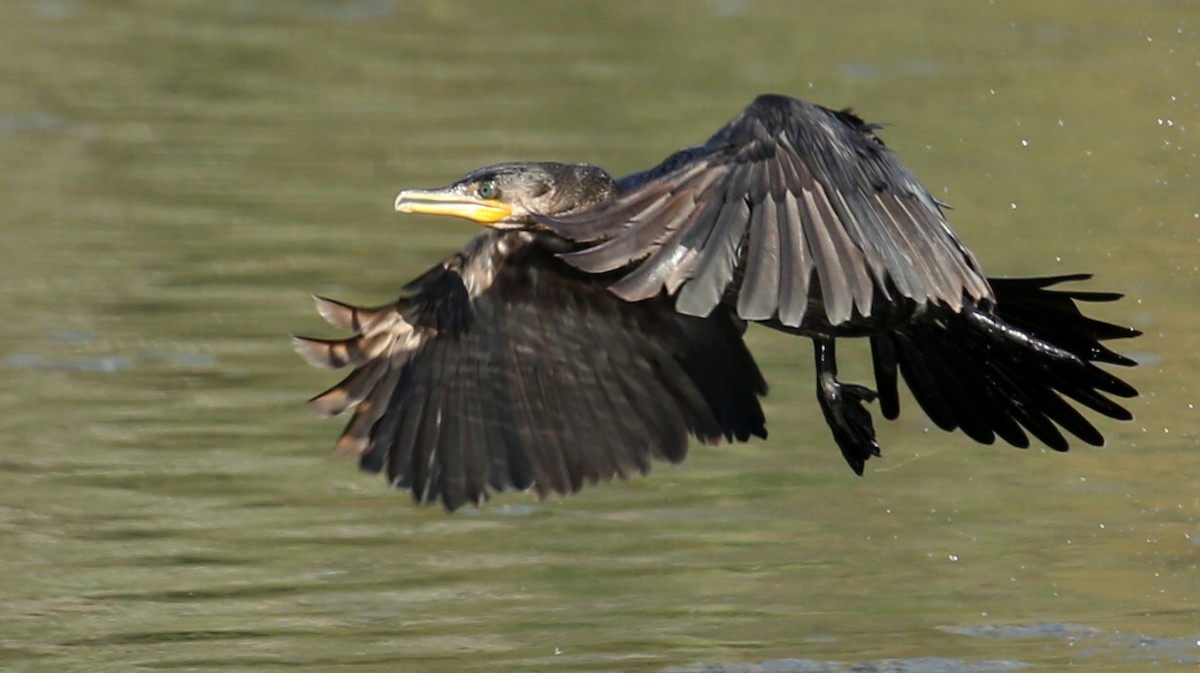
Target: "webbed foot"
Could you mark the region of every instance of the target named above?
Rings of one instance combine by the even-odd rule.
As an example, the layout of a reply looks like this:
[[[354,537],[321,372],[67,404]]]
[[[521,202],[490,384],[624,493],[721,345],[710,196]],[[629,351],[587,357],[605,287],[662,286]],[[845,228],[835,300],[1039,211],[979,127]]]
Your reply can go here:
[[[833,339],[815,339],[817,374],[817,397],[825,418],[846,461],[857,474],[862,475],[866,461],[871,457],[882,455],[876,439],[872,416],[864,404],[877,398],[876,392],[864,386],[839,382],[836,377],[837,371]]]

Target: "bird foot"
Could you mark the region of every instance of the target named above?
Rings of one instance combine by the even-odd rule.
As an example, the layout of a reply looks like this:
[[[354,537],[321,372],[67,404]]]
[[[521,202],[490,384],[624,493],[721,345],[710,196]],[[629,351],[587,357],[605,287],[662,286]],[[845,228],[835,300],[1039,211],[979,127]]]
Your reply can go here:
[[[881,452],[875,437],[872,415],[862,404],[873,401],[877,396],[875,391],[860,385],[842,383],[831,377],[823,377],[818,390],[818,399],[827,422],[844,457],[856,474],[862,475],[866,460],[873,456],[880,456]]]

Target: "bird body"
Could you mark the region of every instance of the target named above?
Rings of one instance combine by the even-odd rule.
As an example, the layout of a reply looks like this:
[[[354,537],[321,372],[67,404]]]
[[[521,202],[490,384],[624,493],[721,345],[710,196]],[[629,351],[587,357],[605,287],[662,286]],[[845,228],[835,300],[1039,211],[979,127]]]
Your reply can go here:
[[[502,163],[475,170],[443,189],[404,191],[396,200],[397,211],[461,216],[491,228],[410,284],[396,303],[365,310],[319,298],[318,309],[334,325],[357,333],[341,341],[296,338],[297,350],[315,366],[355,368],[348,378],[311,401],[325,415],[356,409],[337,447],[425,502],[440,499],[449,510],[507,488],[534,488],[539,495],[576,492],[585,483],[649,470],[651,458],[682,461],[690,434],[709,442],[767,436],[759,399],[767,385],[741,337],[748,321],[813,340],[819,404],[845,459],[858,474],[879,449],[867,403],[877,399],[886,419],[899,415],[898,378],[903,378],[934,424],[980,441],[1029,446],[1028,432],[1056,450],[1067,450],[1061,428],[1090,444],[1104,438],[1064,397],[1109,417],[1127,419],[1131,414],[1107,396],[1132,397],[1137,391],[1095,364],[1134,365],[1101,342],[1138,335],[1136,331],[1085,317],[1076,302],[1115,300],[1120,295],[1053,289],[1085,275],[1022,279],[990,279],[947,224],[940,205],[858,117],[782,96],[764,94],[702,145],[678,151],[654,168],[617,179],[594,165],[545,162]],[[835,345],[846,336],[870,339],[877,390],[838,381]]]

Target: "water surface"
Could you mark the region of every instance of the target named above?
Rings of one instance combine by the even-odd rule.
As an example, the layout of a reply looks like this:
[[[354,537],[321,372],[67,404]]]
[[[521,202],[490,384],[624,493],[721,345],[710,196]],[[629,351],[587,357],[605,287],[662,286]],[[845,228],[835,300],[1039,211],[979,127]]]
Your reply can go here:
[[[920,2],[811,4],[728,0],[689,3],[302,1],[189,2],[33,0],[0,8],[0,196],[5,212],[0,248],[0,393],[4,431],[0,459],[0,669],[18,671],[416,671],[929,672],[1190,670],[1200,664],[1200,442],[1198,430],[1200,202],[1197,198],[1200,58],[1196,3]],[[676,148],[701,141],[761,91],[790,93],[887,123],[883,137],[953,210],[952,222],[992,275],[1096,271],[1095,288],[1126,291],[1128,299],[1097,312],[1147,332],[1127,348],[1144,364],[1128,376],[1142,390],[1132,423],[1103,423],[1109,445],[1061,454],[979,446],[933,428],[907,397],[903,419],[879,426],[885,453],[860,480],[843,465],[814,404],[808,344],[755,329],[749,337],[773,386],[767,402],[771,441],[695,450],[685,465],[546,502],[516,493],[454,516],[422,508],[327,452],[341,425],[310,417],[301,401],[333,381],[291,354],[288,333],[322,333],[309,293],[375,304],[477,232],[471,224],[394,216],[390,202],[400,187],[441,185],[476,165],[509,158],[589,160],[619,173],[648,166]],[[843,366],[847,379],[867,379],[866,360]]]

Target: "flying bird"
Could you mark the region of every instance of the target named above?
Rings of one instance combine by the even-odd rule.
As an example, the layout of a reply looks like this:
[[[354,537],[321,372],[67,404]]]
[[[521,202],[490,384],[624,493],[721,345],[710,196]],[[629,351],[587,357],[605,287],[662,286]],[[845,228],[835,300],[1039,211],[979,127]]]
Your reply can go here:
[[[577,492],[584,484],[649,471],[652,459],[683,461],[691,435],[709,443],[767,437],[760,399],[768,386],[741,337],[750,321],[813,341],[818,403],[846,462],[857,474],[880,451],[868,403],[876,400],[885,419],[899,416],[898,380],[903,377],[918,404],[939,428],[962,431],[977,442],[1029,447],[1031,435],[1058,452],[1068,450],[1064,431],[1091,445],[1103,445],[1103,435],[1067,399],[1110,418],[1128,420],[1132,414],[1111,398],[1136,397],[1136,389],[1098,365],[1135,365],[1103,342],[1137,336],[1138,331],[1084,316],[1078,303],[1115,301],[1120,294],[1057,288],[1087,274],[990,279],[949,226],[942,207],[858,116],[787,97],[764,94],[701,145],[679,150],[655,167],[617,179],[590,163],[514,162],[482,167],[439,189],[402,191],[394,204],[399,212],[457,216],[489,229],[406,286],[399,301],[366,309],[318,297],[318,311],[328,322],[355,335],[343,341],[295,337],[297,351],[314,366],[353,369],[345,379],[309,402],[322,415],[355,410],[336,448],[426,503],[440,499],[447,510],[485,501],[491,492],[533,488],[539,496]],[[835,344],[841,338],[869,339],[876,389],[838,380]]]

